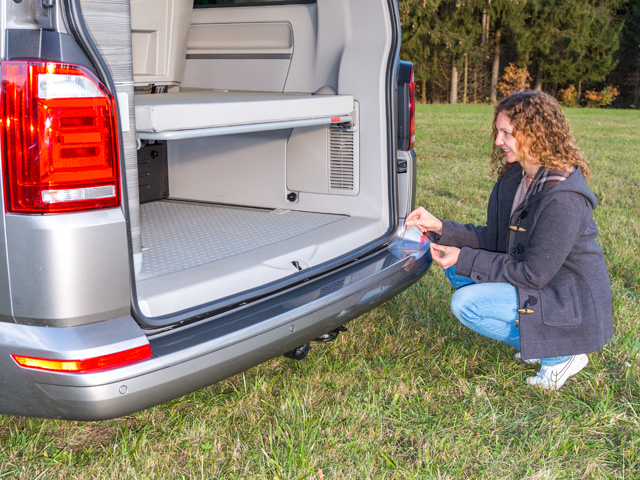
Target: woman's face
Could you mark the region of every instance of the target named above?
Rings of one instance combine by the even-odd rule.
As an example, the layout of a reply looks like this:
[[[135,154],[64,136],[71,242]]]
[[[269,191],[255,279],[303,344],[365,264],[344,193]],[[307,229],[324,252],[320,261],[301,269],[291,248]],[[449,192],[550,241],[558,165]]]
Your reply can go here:
[[[520,161],[521,154],[516,144],[516,140],[513,135],[513,128],[509,119],[504,113],[500,112],[496,119],[496,127],[497,133],[495,141],[495,145],[502,149],[505,155],[505,158],[508,163],[514,163]]]

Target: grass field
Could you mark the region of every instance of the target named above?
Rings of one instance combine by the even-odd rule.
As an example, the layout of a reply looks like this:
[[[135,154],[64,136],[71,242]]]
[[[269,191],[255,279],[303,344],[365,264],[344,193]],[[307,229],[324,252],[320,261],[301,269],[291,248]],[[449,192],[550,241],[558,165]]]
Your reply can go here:
[[[137,478],[142,479],[258,478],[303,479],[444,479],[477,478],[514,479],[640,479],[640,167],[640,111],[571,109],[567,113],[579,143],[592,165],[593,177],[589,184],[601,202],[595,214],[613,285],[615,336],[603,351],[591,355],[588,367],[556,393],[525,386],[524,379],[536,370],[514,360],[512,348],[482,338],[460,326],[448,310],[451,290],[437,265],[416,285],[383,306],[349,324],[349,331],[331,345],[313,345],[311,355],[302,363],[279,358],[213,386],[152,409],[111,421],[88,423],[0,417],[0,478],[49,479]],[[441,217],[482,224],[488,195],[494,180],[487,166],[492,108],[485,106],[440,106],[418,106],[419,202]]]

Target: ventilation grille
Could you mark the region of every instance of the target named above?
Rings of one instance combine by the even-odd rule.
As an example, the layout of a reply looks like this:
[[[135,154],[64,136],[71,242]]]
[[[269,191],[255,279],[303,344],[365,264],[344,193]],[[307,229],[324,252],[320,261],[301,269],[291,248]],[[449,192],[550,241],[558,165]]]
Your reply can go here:
[[[346,190],[351,191],[355,190],[356,167],[354,159],[354,134],[349,128],[351,124],[345,123],[340,124],[333,124],[330,128],[330,138],[329,142],[330,154],[330,188],[337,190]]]

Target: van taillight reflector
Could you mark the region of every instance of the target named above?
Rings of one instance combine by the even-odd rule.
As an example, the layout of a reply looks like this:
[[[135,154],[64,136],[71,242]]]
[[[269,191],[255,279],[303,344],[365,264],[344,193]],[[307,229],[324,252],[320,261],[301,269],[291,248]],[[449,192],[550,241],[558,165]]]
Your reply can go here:
[[[125,366],[129,364],[145,360],[151,357],[151,352],[149,344],[103,356],[77,360],[70,360],[48,359],[15,355],[10,355],[21,367],[65,373],[90,373]]]
[[[1,135],[5,190],[5,210],[11,213],[56,213],[116,207],[120,205],[119,158],[115,101],[112,95],[90,71],[80,66],[49,62],[23,61],[7,61],[1,63]]]

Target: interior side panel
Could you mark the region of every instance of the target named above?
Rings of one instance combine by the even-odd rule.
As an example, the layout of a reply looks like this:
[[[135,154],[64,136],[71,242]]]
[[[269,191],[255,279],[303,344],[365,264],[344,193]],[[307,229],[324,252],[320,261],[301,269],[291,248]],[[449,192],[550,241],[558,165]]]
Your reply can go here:
[[[345,0],[321,0],[316,4],[234,8],[194,9],[188,46],[186,68],[182,86],[205,88],[220,88],[293,92],[314,92],[326,86],[338,91],[338,79],[342,53],[345,47],[350,28],[349,22],[359,19],[363,12],[353,13]],[[273,26],[288,23],[293,34],[290,48],[285,47],[284,38]],[[238,42],[220,41],[216,31],[225,31],[226,37],[244,39]],[[268,29],[257,42],[253,42],[254,32],[259,29]],[[209,62],[198,62],[203,58],[198,56],[204,51],[210,52]],[[376,32],[375,25],[367,26]],[[211,81],[205,86],[208,74]],[[223,71],[226,78],[218,78]],[[373,4],[368,7],[381,7]]]
[[[208,137],[168,142],[169,190],[171,198],[264,208],[299,210],[347,215],[380,220],[380,213],[358,195],[330,195],[330,169],[327,158],[328,129],[324,127],[303,129],[301,142],[297,142],[297,134],[287,130],[248,134]],[[288,195],[293,191],[298,195],[295,201],[290,201]],[[306,149],[318,146],[311,151]]]
[[[285,146],[289,132],[285,129],[271,132],[210,137],[168,142],[169,190],[171,198],[188,199],[192,200],[269,208],[287,207],[286,202],[284,184]]]
[[[190,88],[206,88],[282,92],[289,73],[294,50],[313,54],[315,23],[315,5],[292,5],[279,7],[261,7],[201,9],[194,9],[188,43],[185,70],[182,86]]]
[[[186,59],[186,69],[183,82],[183,87],[270,91],[281,91],[288,72],[293,50],[293,32],[289,22],[254,23],[239,22],[237,23],[212,23],[192,24],[190,31]],[[200,10],[194,10],[196,17]],[[261,80],[256,82],[257,76]]]

